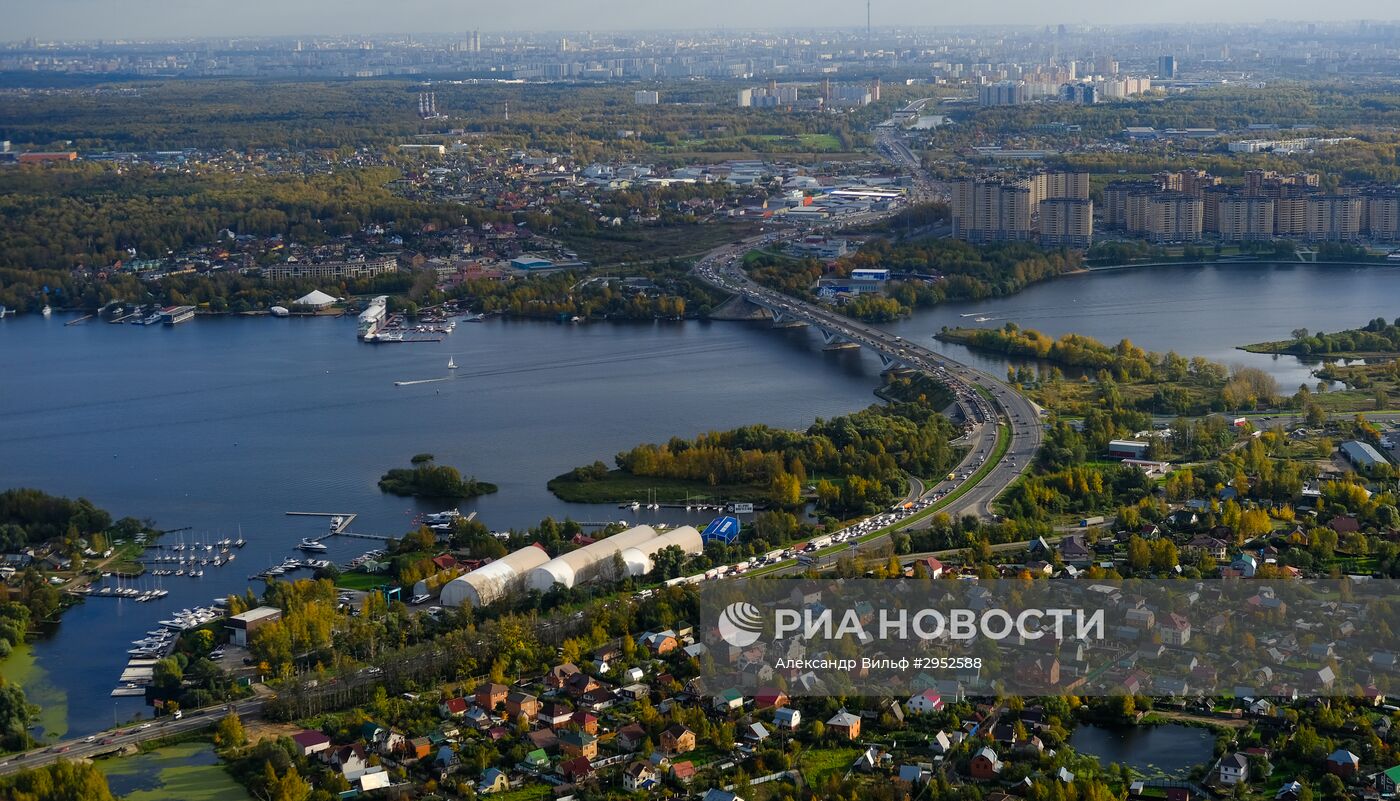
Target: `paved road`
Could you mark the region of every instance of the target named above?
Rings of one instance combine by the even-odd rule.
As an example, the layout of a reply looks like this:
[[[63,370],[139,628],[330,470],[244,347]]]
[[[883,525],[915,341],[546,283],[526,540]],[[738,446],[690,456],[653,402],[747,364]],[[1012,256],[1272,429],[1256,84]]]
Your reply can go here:
[[[227,713],[228,705],[222,705],[184,712],[179,720],[167,716],[151,721],[128,725],[84,738],[69,739],[23,753],[0,758],[0,775],[23,769],[32,769],[49,764],[59,759],[75,760],[103,755],[148,741],[211,727]],[[256,697],[233,703],[233,707],[245,721],[260,717],[266,698]]]
[[[997,421],[1010,425],[1012,441],[1008,452],[982,479],[947,510],[951,513],[991,517],[991,502],[1024,472],[1041,441],[1042,427],[1038,409],[1031,402],[999,380],[872,325],[849,319],[828,309],[798,300],[752,282],[741,268],[743,254],[755,246],[772,243],[779,235],[767,234],[715,249],[696,265],[695,275],[716,287],[739,295],[788,319],[816,326],[825,334],[857,344],[881,355],[889,365],[925,372],[951,388],[968,421],[975,426],[969,459],[990,458],[997,437]],[[935,492],[950,489],[957,482],[945,482],[931,489]]]

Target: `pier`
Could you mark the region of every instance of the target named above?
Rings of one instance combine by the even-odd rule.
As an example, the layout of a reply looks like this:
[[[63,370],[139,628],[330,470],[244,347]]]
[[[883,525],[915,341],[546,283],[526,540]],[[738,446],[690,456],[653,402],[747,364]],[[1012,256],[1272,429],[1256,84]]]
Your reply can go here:
[[[316,541],[323,539],[330,534],[339,534],[344,532],[357,515],[357,513],[337,513],[294,511],[289,511],[284,514],[291,516],[302,516],[317,517],[340,518],[340,522],[332,527],[328,535],[323,535],[319,538],[315,538]]]

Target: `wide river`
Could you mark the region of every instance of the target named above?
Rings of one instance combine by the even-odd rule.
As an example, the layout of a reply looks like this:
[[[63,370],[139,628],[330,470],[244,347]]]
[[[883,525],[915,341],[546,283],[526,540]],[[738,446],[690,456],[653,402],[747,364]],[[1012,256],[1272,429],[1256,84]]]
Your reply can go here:
[[[876,357],[853,351],[823,352],[817,335],[803,330],[768,331],[753,323],[563,324],[500,321],[461,325],[445,342],[373,346],[356,342],[351,319],[199,319],[171,329],[29,317],[0,320],[0,487],[27,486],[89,499],[116,514],[153,518],[161,529],[192,528],[169,538],[207,541],[242,534],[250,543],[228,567],[207,568],[203,579],[166,578],[167,598],[150,604],[94,598],[68,612],[55,636],[34,645],[35,665],[26,678],[39,703],[66,703],[68,733],[85,735],[141,710],[140,699],[110,699],[131,642],[172,612],[249,586],[248,575],[284,559],[301,538],[323,532],[324,518],[288,517],[287,511],[355,512],[354,532],[398,535],[429,506],[378,492],[376,478],[421,451],[500,486],[500,492],[463,505],[492,528],[525,527],[549,515],[587,521],[626,520],[705,523],[707,516],[672,509],[653,512],[560,503],[544,487],[549,478],[583,462],[605,459],[633,444],[756,422],[793,428],[868,405],[880,378]],[[1309,378],[1309,368],[1294,359],[1245,354],[1232,348],[1251,341],[1284,337],[1295,327],[1334,330],[1400,314],[1400,270],[1297,265],[1269,266],[1140,268],[1060,279],[1000,300],[942,306],[889,327],[1001,374],[1005,363],[932,342],[932,332],[987,316],[1058,334],[1076,331],[1114,342],[1126,336],[1143,347],[1261,366],[1290,388]],[[376,545],[367,539],[331,538],[329,557],[341,562]],[[396,380],[450,379],[398,388]]]

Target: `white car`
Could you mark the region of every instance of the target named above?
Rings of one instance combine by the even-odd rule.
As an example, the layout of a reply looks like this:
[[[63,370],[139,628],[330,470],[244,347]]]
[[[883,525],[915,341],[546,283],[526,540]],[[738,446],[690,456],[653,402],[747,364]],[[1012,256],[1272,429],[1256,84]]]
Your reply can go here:
[[[412,597],[410,603],[414,605],[420,605],[430,600],[431,596],[427,594],[420,594]]]

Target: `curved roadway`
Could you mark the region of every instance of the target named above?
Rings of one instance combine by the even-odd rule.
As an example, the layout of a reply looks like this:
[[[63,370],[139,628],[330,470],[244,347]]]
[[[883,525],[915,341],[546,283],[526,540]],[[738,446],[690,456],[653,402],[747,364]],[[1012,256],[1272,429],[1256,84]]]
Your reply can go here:
[[[753,247],[778,238],[764,234],[711,251],[695,265],[695,275],[715,287],[739,295],[753,303],[791,319],[819,327],[826,333],[874,351],[898,366],[927,373],[948,386],[955,394],[973,430],[968,437],[970,449],[953,482],[943,482],[927,490],[928,494],[939,497],[974,473],[984,460],[994,456],[998,421],[1011,426],[1011,447],[987,473],[945,510],[951,514],[975,514],[982,517],[992,517],[991,503],[1026,470],[1043,437],[1039,410],[1028,400],[1002,382],[936,352],[871,325],[841,315],[762,286],[750,279],[741,268],[742,256]]]

